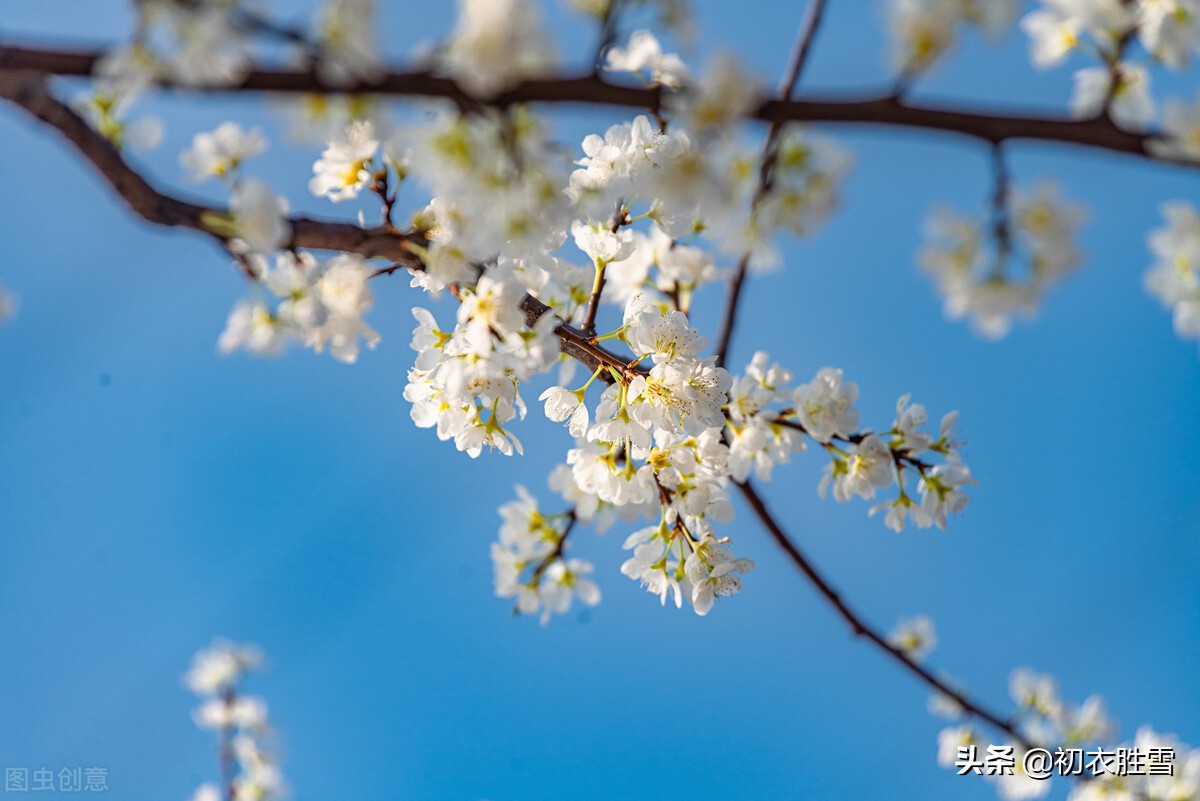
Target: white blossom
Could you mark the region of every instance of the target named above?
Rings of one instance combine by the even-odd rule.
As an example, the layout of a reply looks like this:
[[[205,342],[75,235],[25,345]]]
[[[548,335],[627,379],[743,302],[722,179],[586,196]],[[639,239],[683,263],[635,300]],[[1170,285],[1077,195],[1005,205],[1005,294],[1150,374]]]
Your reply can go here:
[[[458,0],[458,20],[442,57],[442,65],[466,91],[484,97],[496,94],[519,80],[545,73],[554,64],[554,55],[531,0]]]
[[[318,21],[320,51],[316,64],[318,72],[323,81],[335,85],[349,85],[359,81],[372,82],[382,74],[383,68],[378,51],[374,0],[325,0]]]
[[[1139,0],[1135,3],[1138,37],[1145,49],[1155,58],[1170,68],[1179,69],[1187,66],[1192,52],[1200,49],[1200,3],[1195,0]]]
[[[230,249],[237,253],[248,253],[265,254],[282,247],[291,237],[291,225],[287,218],[288,205],[285,199],[276,195],[263,181],[249,180],[236,184],[232,191],[230,200],[231,234]]]
[[[180,158],[181,164],[193,180],[199,181],[209,177],[224,178],[236,172],[244,161],[263,152],[266,148],[266,141],[259,128],[255,128],[247,132],[234,122],[224,122],[211,132],[202,132],[195,135],[191,148],[183,153]]]
[[[375,137],[373,126],[369,121],[356,121],[347,128],[343,138],[331,142],[313,166],[314,175],[309,184],[309,189],[314,195],[327,197],[334,202],[354,198],[371,182],[373,175],[370,165],[378,151],[380,143]]]
[[[937,646],[937,638],[933,622],[928,616],[921,615],[908,619],[901,620],[893,631],[888,635],[888,642],[913,660],[919,662]]]
[[[627,46],[613,46],[606,52],[605,69],[610,71],[629,72],[641,75],[646,72],[650,85],[658,84],[673,89],[678,89],[688,81],[688,72],[681,58],[676,54],[664,54],[661,44],[651,31],[642,28],[632,33]]]
[[[1155,155],[1165,158],[1200,161],[1200,95],[1191,104],[1175,99],[1166,101],[1162,117],[1161,138],[1150,141],[1147,146]]]
[[[1075,84],[1070,103],[1071,113],[1078,118],[1089,118],[1104,111],[1111,96],[1111,104],[1107,107],[1114,121],[1123,127],[1143,128],[1153,120],[1155,112],[1154,103],[1149,93],[1149,74],[1143,66],[1129,62],[1122,62],[1115,68],[1116,84],[1113,88],[1114,71],[1106,67],[1092,67],[1076,71],[1074,78]]]
[[[1148,245],[1156,261],[1144,276],[1146,290],[1172,311],[1175,332],[1182,339],[1200,339],[1200,215],[1192,205],[1185,201],[1174,201],[1162,204],[1161,211],[1166,221],[1166,227],[1153,230],[1148,237]]]
[[[859,423],[859,412],[854,406],[859,391],[856,383],[843,380],[842,370],[826,366],[819,371],[811,382],[799,386],[794,390],[793,402],[797,418],[808,434],[819,442],[828,443],[833,436],[848,437]]]

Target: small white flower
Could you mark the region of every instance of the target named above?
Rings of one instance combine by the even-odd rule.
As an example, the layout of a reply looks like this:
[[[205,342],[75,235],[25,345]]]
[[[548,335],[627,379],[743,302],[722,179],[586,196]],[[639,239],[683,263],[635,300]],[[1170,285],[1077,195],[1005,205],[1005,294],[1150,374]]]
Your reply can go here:
[[[197,653],[194,657],[191,667],[184,677],[185,684],[193,692],[200,695],[219,694],[231,687],[249,670],[255,670],[261,666],[262,656],[258,648],[252,645],[238,645],[223,639],[216,639],[210,647]]]
[[[442,64],[466,91],[484,97],[494,95],[522,79],[546,73],[553,65],[554,58],[549,39],[543,30],[534,5],[528,0],[458,0],[458,19],[442,58]]]
[[[853,406],[859,391],[856,383],[843,380],[842,370],[826,366],[820,370],[812,381],[797,387],[793,393],[794,410],[799,421],[813,438],[826,444],[834,436],[848,437],[859,423],[859,411]]]
[[[287,218],[288,205],[285,199],[276,195],[265,183],[257,180],[249,180],[236,185],[231,193],[230,208],[234,238],[228,243],[233,252],[266,254],[281,247],[291,238],[291,225]]]
[[[1018,668],[1011,673],[1009,686],[1011,698],[1018,706],[1044,716],[1051,716],[1059,713],[1062,703],[1059,698],[1057,684],[1051,676],[1037,673],[1025,668]]]
[[[625,227],[614,232],[608,227],[587,224],[576,220],[570,228],[576,245],[598,264],[605,265],[628,258],[634,252],[634,242],[633,233]]]
[[[1156,155],[1166,158],[1200,161],[1200,94],[1191,104],[1175,99],[1167,101],[1164,108],[1161,130],[1161,139],[1150,140],[1147,147]]]
[[[937,638],[933,622],[928,616],[921,615],[910,619],[901,620],[893,631],[889,634],[888,642],[913,660],[919,662],[933,650],[937,643]]]
[[[1129,62],[1121,62],[1116,71],[1116,88],[1113,90],[1113,73],[1106,67],[1092,67],[1079,70],[1074,75],[1075,84],[1070,104],[1072,114],[1077,118],[1088,118],[1103,112],[1111,94],[1110,112],[1114,121],[1123,127],[1142,128],[1154,120],[1154,104],[1149,92],[1149,74],[1143,66]]]
[[[548,389],[538,398],[545,402],[545,413],[547,418],[556,422],[568,421],[568,429],[572,436],[577,438],[585,435],[588,429],[589,417],[589,411],[580,394],[566,389],[560,386],[555,386]]]
[[[259,128],[247,132],[234,122],[224,122],[213,131],[197,133],[190,148],[180,156],[181,165],[189,172],[192,180],[199,181],[211,177],[225,178],[236,172],[242,163],[247,159],[260,154],[266,149],[266,142]]]
[[[354,198],[372,181],[373,175],[370,165],[381,144],[375,137],[372,124],[368,121],[356,121],[349,126],[342,139],[331,142],[313,166],[314,175],[309,184],[309,189],[314,195],[327,197],[335,202]]]
[[[348,85],[358,81],[372,82],[382,74],[382,62],[378,52],[376,31],[377,25],[373,0],[326,0],[321,12],[318,24],[320,53],[316,66],[322,80],[333,85]]]
[[[633,32],[626,47],[614,46],[607,51],[605,70],[629,72],[637,74],[648,72],[650,84],[659,84],[672,89],[679,89],[688,79],[687,68],[677,54],[664,54],[660,43],[650,30],[641,29]]]

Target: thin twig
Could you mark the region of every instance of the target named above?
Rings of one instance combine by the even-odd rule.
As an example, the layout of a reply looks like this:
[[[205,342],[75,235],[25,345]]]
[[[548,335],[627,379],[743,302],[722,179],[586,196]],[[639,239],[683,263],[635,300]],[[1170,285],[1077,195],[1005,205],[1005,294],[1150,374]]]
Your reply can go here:
[[[734,482],[741,494],[767,530],[809,582],[847,624],[855,636],[863,637],[928,686],[952,700],[968,715],[985,722],[1025,748],[1033,746],[1017,729],[1013,722],[986,708],[915,661],[901,649],[893,645],[857,613],[851,609],[778,523],[751,482]]]
[[[825,0],[810,0],[805,17],[800,27],[789,63],[778,88],[777,95],[781,101],[789,101],[793,95],[824,13]],[[724,365],[734,331],[742,290],[751,260],[751,252],[747,251],[742,255],[731,278],[715,352],[717,366]],[[771,123],[763,148],[757,186],[751,202],[750,214],[752,219],[759,206],[770,190],[778,157],[779,138],[785,122],[778,120]]]

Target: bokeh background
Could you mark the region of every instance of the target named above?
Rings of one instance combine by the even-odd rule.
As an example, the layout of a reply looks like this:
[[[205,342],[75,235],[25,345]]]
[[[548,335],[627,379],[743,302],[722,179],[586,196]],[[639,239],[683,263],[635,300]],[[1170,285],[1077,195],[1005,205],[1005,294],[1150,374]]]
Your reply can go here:
[[[566,435],[534,413],[520,430],[527,456],[468,458],[411,424],[403,397],[414,291],[403,278],[379,281],[372,321],[385,341],[351,368],[300,350],[270,361],[218,356],[214,342],[244,283],[222,254],[194,234],[149,228],[131,216],[55,136],[8,108],[0,109],[0,281],[21,293],[21,312],[0,334],[0,766],[107,766],[114,800],[183,799],[216,773],[212,741],[188,719],[193,702],[178,680],[193,652],[219,634],[262,644],[270,669],[247,686],[270,701],[296,799],[655,799],[993,798],[993,787],[935,766],[937,721],[925,712],[926,690],[848,633],[741,507],[729,534],[758,565],[741,595],[704,618],[666,608],[618,573],[624,530],[578,536],[576,552],[596,562],[605,601],[541,627],[492,595],[488,547],[517,481],[551,502],[543,477],[567,447]],[[813,239],[785,244],[785,271],[750,281],[732,367],[763,346],[805,380],[823,365],[840,366],[861,385],[864,422],[887,425],[897,396],[909,391],[936,416],[957,407],[979,485],[950,531],[890,532],[861,505],[818,500],[822,458],[813,452],[780,469],[764,493],[795,536],[860,611],[887,629],[901,616],[930,613],[942,639],[930,661],[1003,710],[1009,670],[1024,665],[1055,674],[1070,701],[1101,693],[1127,738],[1143,722],[1199,745],[1200,569],[1200,355],[1173,335],[1168,315],[1141,290],[1146,231],[1158,225],[1161,200],[1196,197],[1200,174],[1062,146],[1018,142],[1009,149],[1017,183],[1052,176],[1089,209],[1086,267],[1051,294],[1040,318],[992,344],[943,319],[937,297],[913,264],[925,211],[938,201],[979,209],[989,194],[987,152],[951,135],[835,126],[825,129],[855,155],[840,214]],[[183,184],[177,158],[195,133],[228,119],[265,128],[272,150],[249,167],[307,211],[351,217],[357,208],[311,198],[304,185],[319,147],[288,143],[285,120],[260,98],[161,96],[141,104],[167,124],[164,145],[135,159],[165,186]],[[1017,31],[995,44],[970,38],[915,91],[918,96],[1000,107],[1065,108],[1071,69],[1035,73]],[[834,2],[803,83],[805,91],[871,92],[889,85],[881,11],[874,2]],[[773,83],[786,58],[804,4],[697,2],[695,62],[728,48]],[[124,4],[107,0],[3,0],[2,39],[101,44],[120,40],[129,20]],[[384,48],[397,58],[450,29],[452,4],[395,3],[383,9]],[[594,32],[556,2],[546,12],[565,59],[586,59]],[[554,120],[568,145],[623,118],[623,112],[555,111]],[[696,324],[712,331],[722,291],[715,286],[697,303]],[[1157,81],[1156,94],[1190,95],[1194,74]],[[274,2],[283,18],[303,18],[306,5]]]

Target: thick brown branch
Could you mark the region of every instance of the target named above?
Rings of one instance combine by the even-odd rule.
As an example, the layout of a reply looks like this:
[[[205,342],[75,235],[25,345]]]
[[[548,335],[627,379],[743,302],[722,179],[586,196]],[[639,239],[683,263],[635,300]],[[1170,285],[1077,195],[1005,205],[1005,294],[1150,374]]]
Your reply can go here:
[[[991,142],[1022,139],[1067,143],[1152,158],[1145,145],[1155,137],[1121,130],[1105,117],[1079,120],[1021,112],[977,111],[947,106],[908,104],[893,96],[852,99],[813,98],[766,101],[751,116],[770,123],[801,122],[826,122],[906,127],[955,133]],[[352,86],[333,86],[322,82],[315,73],[290,70],[254,69],[237,86],[185,87],[164,83],[173,88],[198,92],[258,91],[282,93],[356,93],[398,96],[441,97],[469,106],[479,101],[466,95],[452,80],[426,71],[391,71],[375,83]],[[497,105],[527,102],[603,105],[641,109],[657,109],[660,98],[658,89],[616,84],[591,74],[528,80],[488,101]],[[100,53],[0,45],[0,71],[29,70],[55,75],[89,77]]]
[[[131,209],[145,220],[154,224],[187,228],[212,235],[202,222],[205,215],[220,214],[225,210],[205,206],[169,196],[156,189],[128,164],[112,144],[94,130],[70,108],[53,97],[46,85],[45,76],[36,72],[0,72],[0,98],[8,100],[63,134],[94,167]],[[413,243],[424,244],[419,235],[402,233],[386,226],[366,229],[347,223],[297,217],[290,220],[293,232],[290,247],[345,251],[394,262],[382,272],[391,272],[401,267],[417,270],[424,269],[421,261],[409,246]],[[590,342],[587,336],[568,324],[562,322],[555,330],[564,353],[580,361],[593,371],[602,364],[613,368],[624,376],[633,372],[621,358]],[[528,325],[532,327],[550,308],[535,298],[527,294],[521,303]],[[607,381],[612,379],[607,372],[601,377]]]
[[[969,715],[985,722],[1027,748],[1032,745],[1015,727],[1012,722],[987,709],[916,662],[902,650],[893,645],[846,604],[839,594],[796,545],[775,519],[751,482],[735,483],[749,506],[772,536],[796,566],[848,625],[855,636],[863,637],[931,688],[951,699]]]

